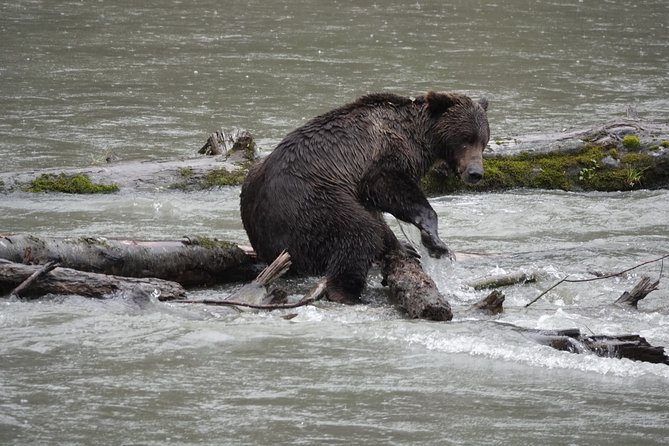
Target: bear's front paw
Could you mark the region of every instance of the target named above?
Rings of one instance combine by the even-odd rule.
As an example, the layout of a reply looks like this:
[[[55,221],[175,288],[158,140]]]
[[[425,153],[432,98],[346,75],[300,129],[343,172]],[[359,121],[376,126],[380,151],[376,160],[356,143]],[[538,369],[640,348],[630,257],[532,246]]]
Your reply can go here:
[[[455,261],[455,254],[443,241],[438,238],[433,237],[432,235],[426,232],[421,231],[421,240],[423,244],[427,249],[430,256],[434,258],[440,258],[446,255],[451,261]]]

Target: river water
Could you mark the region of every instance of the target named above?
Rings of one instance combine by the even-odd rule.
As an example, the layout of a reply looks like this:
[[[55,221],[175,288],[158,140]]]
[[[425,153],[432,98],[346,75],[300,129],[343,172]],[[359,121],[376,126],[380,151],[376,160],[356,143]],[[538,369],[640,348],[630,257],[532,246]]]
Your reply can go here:
[[[529,308],[522,306],[564,277],[587,278],[590,271],[616,272],[669,253],[669,192],[640,190],[622,193],[577,193],[530,191],[436,197],[431,201],[440,216],[442,238],[459,254],[455,264],[426,260],[426,266],[457,313],[451,324],[407,320],[389,304],[377,270],[371,271],[365,305],[346,307],[328,303],[270,314],[152,302],[140,305],[121,296],[102,302],[74,296],[25,301],[0,299],[0,443],[11,445],[60,444],[451,444],[642,445],[665,444],[669,435],[669,367],[554,351],[497,322],[542,329],[575,328],[599,334],[639,333],[655,345],[669,346],[669,289],[661,263],[653,263],[614,279],[560,285]],[[590,125],[622,115],[631,104],[643,119],[662,122],[669,120],[669,40],[666,27],[669,6],[665,0],[626,2],[617,0],[400,2],[284,1],[18,1],[0,3],[0,155],[3,171],[91,165],[113,153],[121,159],[191,157],[214,129],[238,126],[253,131],[265,151],[307,119],[368,92],[386,90],[409,95],[432,89],[461,91],[489,100],[492,138]],[[207,235],[246,243],[238,212],[238,187],[196,193],[162,192],[92,197],[62,195],[0,194],[0,231],[66,236],[99,236],[146,239]],[[506,288],[506,313],[493,318],[465,313],[466,307],[487,294],[467,288],[466,282],[485,275],[519,270],[537,271],[539,282]],[[634,312],[609,305],[644,274],[656,278],[664,273],[659,287]],[[234,285],[192,291],[193,298],[218,298],[233,292]],[[310,287],[311,278],[286,284],[296,295]]]

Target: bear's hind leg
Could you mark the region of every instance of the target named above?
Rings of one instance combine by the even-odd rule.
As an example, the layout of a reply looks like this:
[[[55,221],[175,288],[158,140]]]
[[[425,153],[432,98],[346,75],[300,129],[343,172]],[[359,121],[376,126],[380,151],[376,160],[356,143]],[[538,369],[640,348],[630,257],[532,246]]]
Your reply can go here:
[[[327,241],[330,247],[329,260],[326,269],[328,299],[338,302],[351,304],[360,302],[360,296],[365,288],[367,275],[374,261],[378,260],[387,249],[387,244],[397,244],[398,242],[386,224],[377,217],[356,203],[350,212],[342,213],[346,221],[339,221],[336,237],[332,237]],[[393,242],[385,239],[392,235]]]
[[[366,282],[366,273],[363,278],[358,272],[348,271],[342,271],[331,275],[327,275],[327,282],[326,293],[328,300],[344,304],[354,304],[361,303],[360,297],[365,286]]]

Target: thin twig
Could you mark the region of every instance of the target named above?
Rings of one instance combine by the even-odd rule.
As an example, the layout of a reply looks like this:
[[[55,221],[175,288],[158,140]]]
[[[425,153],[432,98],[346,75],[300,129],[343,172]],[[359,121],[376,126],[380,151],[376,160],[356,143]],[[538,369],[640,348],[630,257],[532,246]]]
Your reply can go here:
[[[243,302],[224,300],[173,300],[172,303],[201,304],[217,306],[230,306],[243,307],[255,309],[268,310],[291,309],[307,305],[320,299],[324,294],[326,286],[326,279],[324,278],[319,281],[307,294],[304,298],[297,302],[288,304],[251,304]]]
[[[586,279],[579,279],[565,280],[565,282],[572,283],[576,283],[593,281],[606,279],[619,276],[645,265],[659,261],[661,261],[669,256],[669,253],[663,256],[656,259],[644,262],[632,267],[622,271],[598,277]]]
[[[576,279],[568,280],[569,274],[548,289],[543,292],[538,296],[527,304],[525,305],[525,309],[526,308],[533,304],[540,299],[540,298],[560,284],[564,282],[572,283],[576,283],[587,282],[605,279],[619,276],[645,265],[659,261],[662,261],[662,267],[663,269],[663,259],[668,258],[669,254],[667,254],[656,259],[644,262],[632,267],[622,271],[615,273],[603,276],[587,279]],[[661,269],[660,276],[663,274]]]
[[[48,273],[55,268],[59,266],[59,263],[56,261],[49,261],[41,268],[37,270],[33,273],[25,280],[10,292],[10,297],[17,297],[24,291],[28,288],[36,281],[43,276]]]
[[[565,276],[565,277],[543,292],[529,303],[525,305],[525,309],[526,308],[533,304],[537,301],[543,296],[556,287],[560,284],[566,281],[569,276],[569,275]]]

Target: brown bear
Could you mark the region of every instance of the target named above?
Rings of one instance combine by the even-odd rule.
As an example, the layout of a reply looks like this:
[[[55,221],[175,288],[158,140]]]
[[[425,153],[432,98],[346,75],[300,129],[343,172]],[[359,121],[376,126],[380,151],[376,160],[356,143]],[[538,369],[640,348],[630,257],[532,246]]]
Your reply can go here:
[[[260,260],[271,263],[284,249],[292,256],[293,268],[297,273],[327,276],[327,298],[340,302],[353,303],[359,300],[370,266],[391,250],[405,249],[383,219],[382,213],[386,212],[421,229],[421,239],[431,256],[455,256],[439,237],[437,216],[418,185],[420,179],[436,162],[444,162],[467,183],[479,182],[483,175],[482,153],[489,140],[486,99],[475,101],[462,94],[429,92],[423,96],[411,98],[385,93],[371,94],[315,118],[288,134],[272,153],[251,169],[241,189],[241,217],[250,241]]]

